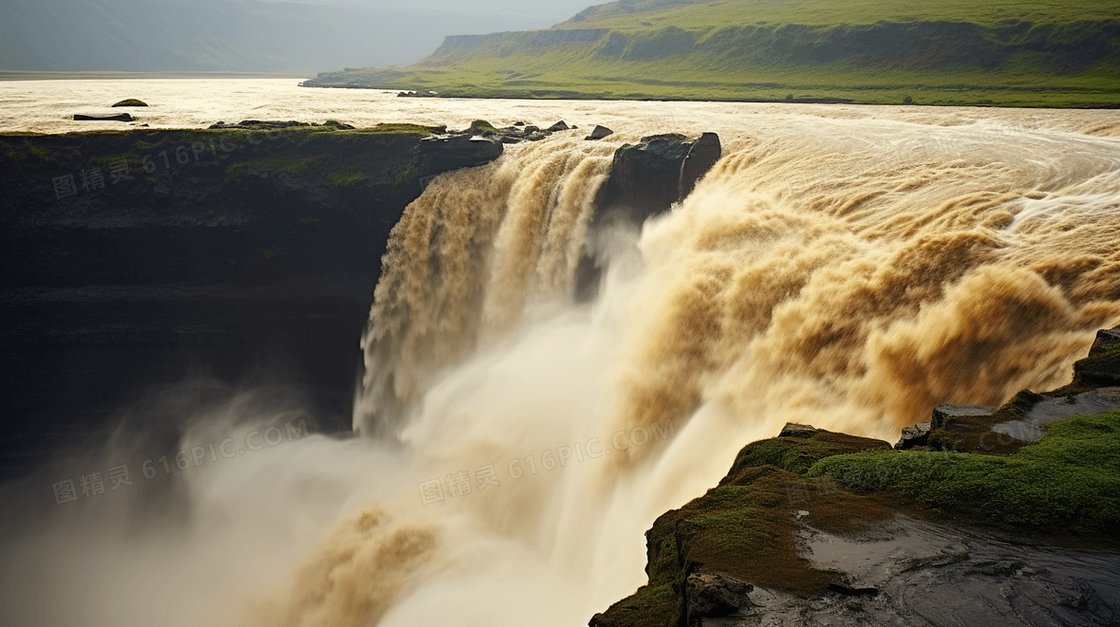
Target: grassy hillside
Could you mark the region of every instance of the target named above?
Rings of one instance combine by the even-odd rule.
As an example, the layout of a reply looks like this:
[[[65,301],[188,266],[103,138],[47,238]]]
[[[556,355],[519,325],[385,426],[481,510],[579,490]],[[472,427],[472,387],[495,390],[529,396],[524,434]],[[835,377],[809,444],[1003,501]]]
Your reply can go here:
[[[306,85],[435,90],[446,96],[561,97],[743,100],[848,101],[871,103],[986,104],[1014,106],[1114,106],[1120,104],[1120,0],[1018,3],[953,0],[936,4],[911,0],[857,0],[843,4],[829,0],[625,0],[589,8],[550,30],[447,37],[442,46],[418,64],[404,69],[366,69],[321,74]]]
[[[864,25],[880,22],[966,22],[991,28],[1010,22],[1060,25],[1120,19],[1120,3],[1107,0],[1060,0],[1025,2],[958,0],[845,0],[719,0],[712,2],[697,0],[624,0],[590,7],[557,27],[610,28],[626,33],[645,28],[672,25],[687,29],[700,28],[720,28],[733,25],[800,24],[813,26]],[[641,20],[650,22],[649,26],[641,25]]]

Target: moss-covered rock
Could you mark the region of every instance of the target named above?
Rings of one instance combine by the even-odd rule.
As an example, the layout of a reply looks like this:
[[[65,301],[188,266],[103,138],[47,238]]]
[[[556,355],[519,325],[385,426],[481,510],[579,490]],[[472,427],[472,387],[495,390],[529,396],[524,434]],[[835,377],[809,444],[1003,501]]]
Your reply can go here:
[[[659,517],[647,534],[647,584],[592,619],[591,624],[598,627],[662,627],[683,625],[687,622],[685,580],[694,572],[719,572],[744,582],[808,596],[837,581],[837,573],[814,569],[797,551],[795,510],[805,510],[814,526],[840,533],[859,527],[863,523],[888,517],[894,511],[879,499],[858,495],[838,488],[831,480],[810,480],[800,475],[814,463],[825,458],[859,451],[890,449],[887,442],[818,430],[811,438],[779,437],[754,443],[741,450],[727,476],[705,495]]]
[[[848,488],[868,492],[888,492],[961,519],[1023,530],[1103,534],[1120,525],[1120,409],[1089,417],[1077,416],[1050,425],[1041,440],[1022,445],[1016,453],[1004,456],[964,453],[908,451],[875,451],[824,458],[811,467],[807,476],[833,479]]]
[[[112,107],[147,107],[148,105],[144,102],[138,99],[131,98],[122,100],[112,105]]]

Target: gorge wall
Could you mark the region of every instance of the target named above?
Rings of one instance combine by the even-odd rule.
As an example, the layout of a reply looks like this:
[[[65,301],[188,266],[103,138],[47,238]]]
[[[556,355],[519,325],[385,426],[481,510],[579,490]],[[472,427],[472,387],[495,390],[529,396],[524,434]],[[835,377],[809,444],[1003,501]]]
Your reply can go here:
[[[353,390],[361,356],[358,347],[391,231],[408,206],[437,174],[490,163],[503,153],[502,141],[472,141],[468,135],[431,136],[445,129],[403,126],[357,131],[266,123],[226,129],[0,137],[0,195],[3,199],[0,238],[5,272],[0,278],[0,309],[8,323],[0,334],[4,394],[9,402],[3,425],[3,464],[15,468],[38,458],[59,440],[79,439],[102,427],[115,408],[146,388],[203,376],[232,384],[287,383],[306,390],[324,430],[349,429]],[[632,190],[655,169],[676,168],[671,195],[640,198],[644,212],[661,212],[678,199],[678,180],[684,173],[689,187],[719,158],[718,139],[707,138],[704,165],[693,157],[685,174],[683,166],[692,143],[680,135],[619,150],[628,157],[611,181]],[[629,203],[625,193],[608,199],[614,207]],[[668,142],[677,152],[661,154]]]

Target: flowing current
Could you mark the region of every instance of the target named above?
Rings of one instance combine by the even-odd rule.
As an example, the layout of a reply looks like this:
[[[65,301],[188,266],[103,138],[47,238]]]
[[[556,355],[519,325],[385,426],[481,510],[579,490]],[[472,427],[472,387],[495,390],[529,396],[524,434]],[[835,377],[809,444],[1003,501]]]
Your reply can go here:
[[[937,402],[998,404],[1022,388],[1049,389],[1067,382],[1098,328],[1120,324],[1120,144],[1117,124],[1106,116],[1039,117],[1000,111],[998,120],[949,111],[932,120],[767,114],[721,130],[723,157],[683,202],[639,227],[589,232],[596,194],[619,144],[645,134],[640,121],[607,142],[586,142],[579,131],[512,147],[496,163],[440,176],[407,210],[392,235],[364,338],[365,373],[353,416],[358,438],[311,437],[181,476],[174,513],[156,517],[138,495],[41,517],[43,522],[6,547],[2,599],[6,624],[370,626],[461,625],[579,625],[644,582],[644,532],[656,517],[715,486],[743,444],[774,435],[787,420],[894,441],[900,427],[924,420]],[[184,447],[286,422],[292,415],[257,397],[193,421]],[[572,295],[585,245],[607,263],[594,299],[576,303]]]

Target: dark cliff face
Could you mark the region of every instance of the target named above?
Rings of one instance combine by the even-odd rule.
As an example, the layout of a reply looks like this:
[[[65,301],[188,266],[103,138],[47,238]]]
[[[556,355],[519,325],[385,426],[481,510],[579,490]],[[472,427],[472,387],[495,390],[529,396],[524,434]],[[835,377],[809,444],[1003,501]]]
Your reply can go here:
[[[0,137],[0,254],[6,271],[0,276],[0,308],[6,324],[0,331],[0,375],[7,404],[0,435],[0,468],[17,469],[61,442],[107,427],[114,410],[146,390],[204,376],[228,386],[278,385],[306,392],[311,413],[325,420],[320,429],[347,430],[361,354],[359,346],[391,230],[407,206],[435,174],[491,162],[502,153],[501,141],[427,137],[429,129],[408,127],[370,131],[338,131],[331,127],[293,127],[267,130],[229,129]],[[597,200],[597,224],[620,214],[637,224],[683,198],[719,157],[719,138],[709,133],[693,141],[678,135],[656,136],[617,151],[611,176]],[[168,447],[175,445],[179,424],[161,424]]]
[[[232,383],[258,376],[310,390],[312,407],[346,427],[359,355],[358,345],[390,231],[402,212],[434,174],[491,161],[502,153],[501,144],[458,139],[426,142],[421,128],[402,133],[335,131],[328,126],[268,131],[163,131],[0,138],[0,253],[6,270],[0,277],[0,309],[5,319],[0,367],[6,401],[1,453],[31,452],[50,441],[100,425],[113,407],[145,387],[183,380],[201,372]]]

